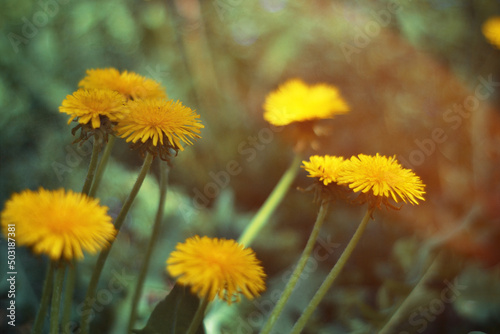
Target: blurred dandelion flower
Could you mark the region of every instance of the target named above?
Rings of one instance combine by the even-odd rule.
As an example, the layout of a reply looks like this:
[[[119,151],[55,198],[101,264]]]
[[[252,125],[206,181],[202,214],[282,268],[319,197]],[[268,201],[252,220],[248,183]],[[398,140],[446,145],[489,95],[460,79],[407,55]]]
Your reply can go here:
[[[497,48],[500,48],[500,16],[496,16],[488,19],[482,26],[482,32],[486,39]]]
[[[331,156],[327,155],[323,156],[315,155],[310,157],[309,161],[303,161],[303,166],[300,167],[304,168],[309,174],[308,177],[317,178],[326,186],[333,182],[337,182],[337,178],[339,177],[344,161],[344,157]]]
[[[178,101],[157,99],[129,101],[128,105],[128,112],[124,118],[120,120],[115,128],[117,134],[123,138],[128,137],[125,141],[135,143],[144,144],[147,150],[153,153],[160,153],[160,157],[164,158],[169,155],[167,151],[171,148],[183,151],[184,149],[181,142],[192,145],[191,139],[201,138],[199,134],[201,128],[204,128],[199,119],[200,116],[189,108],[184,106]]]
[[[86,71],[86,77],[79,82],[79,87],[87,88],[108,89],[118,92],[123,95],[128,99],[166,98],[167,96],[165,90],[159,83],[151,79],[146,78],[133,72],[123,71],[121,74],[116,68],[107,68],[105,69],[90,69]]]
[[[37,191],[26,190],[11,197],[7,202],[1,216],[3,233],[7,236],[9,224],[14,224],[16,229],[16,241],[18,245],[31,247],[36,254],[44,253],[54,261],[63,260],[79,259],[83,258],[83,250],[95,253],[107,245],[115,237],[115,229],[107,212],[107,207],[99,205],[99,201],[82,194],[62,189],[51,191],[41,188]]]
[[[71,95],[67,95],[59,109],[60,113],[65,113],[71,116],[67,123],[70,124],[75,118],[81,124],[86,124],[90,123],[93,129],[101,127],[101,122],[104,117],[108,118],[111,122],[115,122],[122,117],[125,110],[126,99],[120,94],[114,91],[101,89],[79,89]]]
[[[390,196],[397,203],[399,198],[406,202],[413,204],[419,204],[417,199],[424,200],[424,185],[419,177],[415,175],[413,171],[404,168],[397,162],[395,157],[388,158],[377,153],[376,156],[372,156],[360,154],[351,158],[344,163],[342,174],[338,178],[338,184],[346,184],[355,192],[361,191],[365,201],[369,202],[371,207],[379,207],[381,203],[392,208],[396,208],[387,201]]]
[[[265,290],[264,278],[266,276],[260,263],[251,249],[239,244],[235,241],[222,239],[195,236],[187,239],[185,243],[178,243],[175,250],[171,254],[167,262],[167,270],[172,276],[177,278],[178,283],[191,286],[191,290],[202,298],[207,298],[210,302],[217,296],[230,304],[234,301],[239,302],[241,293],[251,300]]]
[[[267,97],[264,104],[264,119],[275,126],[283,126],[295,122],[301,122],[322,119],[328,119],[340,114],[344,114],[349,111],[349,107],[340,94],[337,88],[326,84],[318,84],[310,86],[298,79],[292,79],[283,84],[275,91],[270,93]]]

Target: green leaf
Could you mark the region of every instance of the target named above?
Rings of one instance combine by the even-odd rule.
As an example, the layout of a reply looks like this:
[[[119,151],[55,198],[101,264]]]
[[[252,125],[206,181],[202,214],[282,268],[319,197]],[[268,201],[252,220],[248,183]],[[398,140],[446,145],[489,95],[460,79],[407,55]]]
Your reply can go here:
[[[176,284],[171,291],[154,309],[144,329],[140,330],[134,330],[131,332],[138,334],[185,334],[187,331],[198,308],[200,302],[199,298],[191,293],[188,288]],[[203,325],[201,324],[195,334],[206,334]]]

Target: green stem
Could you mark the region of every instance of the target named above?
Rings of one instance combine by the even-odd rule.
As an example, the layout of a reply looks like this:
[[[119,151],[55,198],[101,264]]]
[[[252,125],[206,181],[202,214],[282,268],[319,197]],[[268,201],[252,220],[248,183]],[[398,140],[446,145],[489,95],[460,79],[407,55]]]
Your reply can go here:
[[[203,298],[194,316],[191,324],[186,333],[187,334],[195,334],[203,320],[205,313],[206,310],[209,303],[209,302],[208,298]]]
[[[92,186],[89,193],[89,196],[94,197],[99,186],[103,175],[107,165],[111,152],[115,142],[116,138],[115,136],[110,136],[107,143],[105,148],[98,166],[97,169]]]
[[[90,162],[86,178],[81,192],[90,196],[90,197],[94,197],[97,187],[99,184],[112,147],[114,142],[114,136],[111,136],[99,164],[97,165],[101,140],[94,136],[94,143]],[[61,321],[63,328],[70,321],[76,276],[76,261],[73,261],[72,264],[68,270],[68,276],[66,281],[63,304],[62,317]]]
[[[368,209],[364,217],[344,251],[335,265],[327,276],[325,280],[320,287],[309,304],[304,311],[292,329],[291,334],[299,334],[305,326],[310,317],[326,294],[333,283],[340,273],[360,239],[369,222],[373,209]]]
[[[96,137],[94,137],[93,149],[92,152],[89,166],[87,174],[82,191],[82,193],[88,195],[93,181],[94,179],[94,175],[97,165],[100,147],[100,141],[101,140]]]
[[[317,218],[310,236],[295,269],[282,294],[266,323],[260,333],[263,334],[268,334],[276,322],[298,281],[307,262],[312,251],[327,213],[329,204],[325,199],[321,205]]]
[[[145,257],[138,279],[132,302],[131,311],[128,327],[128,332],[131,332],[137,313],[137,308],[141,294],[153,251],[157,242],[160,232],[161,224],[164,213],[164,208],[167,194],[168,176],[168,165],[164,162],[160,160],[160,189],[159,204],[151,236],[149,242]]]
[[[427,283],[433,279],[438,269],[441,265],[442,259],[442,253],[438,253],[426,271],[422,276],[419,281],[412,290],[405,300],[403,301],[378,333],[381,334],[388,334],[394,332],[393,328],[399,323],[401,322],[405,315],[409,314],[415,306],[416,302],[421,296],[425,295],[424,291],[425,291]]]
[[[275,187],[272,192],[248,225],[237,242],[248,247],[264,226],[277,207],[281,202],[297,174],[301,163],[301,158],[299,154],[296,154],[290,166],[285,172],[278,183]]]
[[[113,239],[106,249],[102,250],[96,262],[89,285],[82,310],[82,324],[81,322],[82,329],[81,334],[88,334],[89,330],[89,322],[96,290],[99,279],[106,260],[108,256],[114,241]],[[147,152],[144,162],[137,179],[120,212],[115,221],[115,228],[117,231],[117,237],[121,227],[130,208],[150,168],[153,159],[153,155]]]
[[[76,278],[76,261],[73,260],[71,265],[68,270],[67,279],[66,278],[64,297],[63,303],[62,318],[61,323],[64,331],[65,326],[69,323],[71,316],[72,305]]]
[[[43,329],[44,322],[50,300],[51,292],[53,285],[53,276],[55,268],[54,266],[54,262],[51,260],[48,266],[44,283],[41,297],[40,306],[37,313],[32,331],[32,334],[41,334]]]
[[[54,265],[56,266],[55,271],[56,273],[54,282],[52,300],[51,308],[50,325],[50,334],[59,334],[59,318],[61,301],[62,291],[66,267],[63,263],[59,263]]]

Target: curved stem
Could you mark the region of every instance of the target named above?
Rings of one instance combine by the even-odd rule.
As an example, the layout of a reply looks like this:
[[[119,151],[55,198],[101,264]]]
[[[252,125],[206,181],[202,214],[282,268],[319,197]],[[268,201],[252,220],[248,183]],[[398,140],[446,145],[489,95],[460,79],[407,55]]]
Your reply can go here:
[[[414,302],[418,299],[418,297],[423,295],[423,290],[425,290],[426,283],[428,283],[434,276],[434,275],[441,264],[441,253],[439,253],[434,259],[413,289],[403,302],[399,306],[396,310],[384,325],[378,333],[381,334],[388,334],[394,332],[394,328],[397,324],[401,322],[402,318],[410,312],[414,306]]]
[[[268,334],[272,329],[294,289],[310,256],[327,213],[329,204],[324,200],[321,205],[317,218],[310,236],[295,269],[292,274],[281,296],[266,323],[260,333],[263,334]]]
[[[102,250],[95,265],[89,285],[82,310],[82,334],[88,334],[89,330],[89,322],[96,290],[99,279],[106,260],[113,244],[113,240],[106,249]],[[115,228],[117,231],[117,236],[128,212],[150,168],[153,159],[153,155],[147,152],[144,162],[137,179],[120,212],[115,221]]]
[[[301,163],[301,158],[299,154],[296,154],[290,166],[285,172],[278,183],[264,203],[248,225],[237,242],[248,247],[269,219],[277,207],[281,202],[297,174]]]
[[[52,300],[51,308],[50,325],[50,334],[59,334],[59,317],[61,300],[63,284],[64,280],[66,266],[61,263],[54,265],[56,266],[55,271],[56,273],[54,282]]]
[[[186,333],[187,334],[195,334],[203,320],[205,313],[206,310],[209,303],[209,302],[208,298],[203,298],[193,318],[193,320],[191,324]]]
[[[153,251],[158,239],[160,232],[161,224],[164,212],[164,208],[167,194],[168,176],[168,165],[164,162],[160,160],[160,189],[159,204],[152,232],[142,267],[138,279],[132,302],[128,328],[128,332],[131,332],[136,316],[138,303],[141,295],[145,279]]]
[[[97,139],[97,137],[94,137],[93,149],[92,152],[88,170],[87,174],[82,191],[82,193],[88,195],[93,181],[94,179],[94,175],[97,165],[100,147],[100,139]]]
[[[53,276],[55,268],[53,260],[52,262],[51,260],[48,266],[41,297],[40,306],[38,310],[32,330],[32,334],[41,334],[43,329],[44,322],[50,300],[53,284]]]
[[[111,152],[115,142],[116,138],[115,136],[110,136],[107,143],[103,153],[96,172],[92,186],[90,189],[89,196],[94,197],[99,186],[103,175],[107,165]]]
[[[325,280],[322,284],[305,310],[292,329],[291,334],[299,334],[305,326],[310,317],[326,294],[333,283],[338,276],[355,248],[368,224],[373,210],[372,209],[368,209],[364,217],[350,241],[344,251],[335,265],[327,276]]]

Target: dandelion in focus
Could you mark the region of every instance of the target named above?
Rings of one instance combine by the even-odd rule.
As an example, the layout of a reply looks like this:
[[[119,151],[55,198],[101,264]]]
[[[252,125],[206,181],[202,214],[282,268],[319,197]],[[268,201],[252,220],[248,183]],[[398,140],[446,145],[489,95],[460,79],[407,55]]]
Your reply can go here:
[[[382,203],[388,207],[395,208],[387,199],[392,198],[397,204],[399,200],[413,204],[419,204],[418,200],[424,200],[424,185],[421,180],[413,171],[403,168],[397,161],[395,157],[390,157],[380,156],[377,152],[376,156],[371,156],[363,154],[353,157],[345,163],[343,171],[338,180],[338,184],[346,184],[355,192],[361,191],[361,201],[370,203],[370,207],[379,207]]]
[[[60,112],[70,115],[68,122],[69,125],[75,119],[82,125],[88,125],[90,129],[95,129],[99,128],[104,124],[111,122],[115,122],[122,118],[125,111],[125,107],[126,99],[120,94],[114,91],[101,89],[79,89],[71,95],[68,95],[59,108]]]
[[[120,120],[115,128],[118,135],[135,144],[134,148],[138,148],[141,151],[147,151],[155,155],[159,155],[161,159],[167,160],[170,155],[170,149],[184,151],[183,143],[193,145],[192,139],[201,138],[199,134],[202,128],[204,128],[199,119],[199,115],[178,101],[158,99],[130,101],[128,104],[128,112],[124,118]]]

